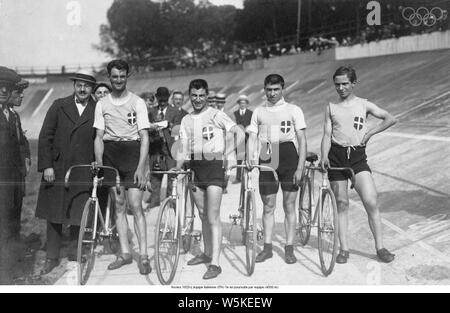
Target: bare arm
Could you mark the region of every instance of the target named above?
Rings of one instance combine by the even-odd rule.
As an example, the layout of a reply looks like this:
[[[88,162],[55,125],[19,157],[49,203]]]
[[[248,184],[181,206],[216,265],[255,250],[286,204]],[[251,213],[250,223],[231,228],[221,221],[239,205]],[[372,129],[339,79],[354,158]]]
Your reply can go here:
[[[139,131],[140,141],[140,156],[138,165],[136,171],[134,175],[134,180],[135,184],[137,184],[140,189],[144,189],[147,183],[146,174],[145,169],[146,171],[146,162],[148,157],[149,149],[149,138],[148,129],[143,129]]]
[[[380,108],[376,105],[372,103],[368,102],[367,107],[367,113],[377,118],[382,120],[382,122],[367,131],[366,135],[365,135],[361,144],[366,145],[372,136],[382,132],[391,127],[397,123],[397,119],[392,115],[386,111]]]
[[[296,172],[294,176],[294,184],[300,185],[306,160],[307,149],[307,145],[306,132],[303,128],[303,130],[298,130],[297,133],[297,138],[299,145],[299,160]]]
[[[320,163],[322,168],[325,170],[325,169],[329,164],[328,156],[331,146],[331,142],[332,126],[330,114],[330,108],[328,104],[326,110],[325,114],[324,131],[324,132],[321,145],[321,159]]]
[[[98,165],[102,166],[103,164],[104,143],[103,140],[104,134],[104,130],[97,129],[96,132],[96,136],[94,142],[94,146],[95,160]]]

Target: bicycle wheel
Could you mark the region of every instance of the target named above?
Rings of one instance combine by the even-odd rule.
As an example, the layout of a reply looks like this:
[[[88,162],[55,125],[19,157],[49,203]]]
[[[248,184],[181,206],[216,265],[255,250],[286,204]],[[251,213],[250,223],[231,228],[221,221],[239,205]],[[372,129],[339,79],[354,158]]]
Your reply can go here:
[[[318,241],[319,255],[322,273],[326,276],[329,276],[332,272],[334,268],[338,249],[338,217],[336,200],[331,190],[329,189],[322,190],[321,201],[322,208],[319,214]]]
[[[309,177],[305,177],[303,184],[301,188],[299,200],[298,217],[298,231],[301,245],[305,246],[308,242],[310,237],[312,220],[312,193],[311,195],[312,189],[311,182]]]
[[[97,202],[89,199],[86,203],[83,213],[81,222],[80,226],[80,230],[78,242],[77,256],[78,268],[78,281],[80,285],[85,285],[94,266],[95,258],[95,252],[94,252],[97,242],[94,226],[96,218],[96,208]]]
[[[156,228],[156,244],[155,248],[156,268],[157,274],[161,284],[168,285],[172,282],[175,276],[180,254],[180,226],[178,229],[177,234],[175,229],[178,222],[176,215],[176,204],[171,198],[167,198],[162,204],[159,211]]]
[[[185,208],[184,225],[186,228],[182,238],[183,249],[186,254],[190,251],[192,244],[193,237],[192,236],[194,228],[194,205],[192,197],[189,190],[186,190],[185,201]]]
[[[257,217],[256,213],[256,209],[255,196],[253,191],[247,192],[247,197],[245,213],[245,234],[246,258],[247,272],[250,277],[253,273],[255,268],[256,255],[257,233],[256,219]]]
[[[240,198],[240,206],[238,210],[239,213],[241,218],[240,221],[241,230],[242,234],[242,245],[246,246],[247,238],[247,229],[246,225],[247,217],[245,208],[247,208],[248,199],[246,191],[247,189],[248,179],[246,175],[243,175],[243,179],[241,183]]]

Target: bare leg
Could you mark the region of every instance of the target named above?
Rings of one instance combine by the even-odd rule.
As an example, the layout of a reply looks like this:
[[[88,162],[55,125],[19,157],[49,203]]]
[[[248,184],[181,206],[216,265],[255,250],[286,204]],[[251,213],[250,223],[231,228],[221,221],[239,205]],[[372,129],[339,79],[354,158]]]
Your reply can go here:
[[[264,238],[265,245],[266,244],[272,244],[273,229],[274,227],[275,222],[274,213],[276,205],[276,200],[277,196],[278,195],[275,194],[271,195],[261,195],[262,202],[264,207],[263,216]]]
[[[111,192],[115,201],[116,219],[116,225],[120,243],[121,249],[122,254],[130,254],[130,249],[128,239],[128,225],[126,211],[125,188],[121,186],[120,194],[118,194],[116,188],[111,188]]]
[[[359,195],[363,203],[365,208],[368,215],[369,225],[374,237],[375,241],[376,251],[380,250],[385,247],[383,245],[382,230],[381,217],[380,212],[377,206],[377,193],[374,181],[370,172],[364,171],[366,172],[361,172],[356,175],[356,181],[355,188]]]
[[[143,191],[134,188],[127,190],[127,194],[129,207],[133,214],[135,222],[136,234],[139,241],[139,247],[140,255],[147,255],[147,227],[144,213],[142,207]]]
[[[220,209],[223,191],[222,187],[214,186],[209,186],[207,190],[207,197],[206,201],[207,205],[207,211],[209,227],[211,232],[211,236],[212,260],[211,264],[219,266],[219,262],[221,249],[222,239],[222,226],[220,216]]]
[[[345,251],[349,251],[348,240],[348,213],[349,209],[348,188],[348,180],[344,181],[335,181],[331,182],[331,187],[336,198],[338,209],[338,219],[339,237],[341,250]]]
[[[204,254],[211,257],[212,253],[212,241],[211,236],[212,236],[208,220],[205,209],[206,199],[206,192],[203,190],[197,187],[195,192],[192,192],[194,202],[198,209],[200,218],[202,222],[202,230],[204,245]]]
[[[283,192],[283,206],[285,214],[285,221],[286,243],[288,245],[293,245],[294,243],[296,232],[296,225],[297,221],[296,216],[296,201],[298,192]]]

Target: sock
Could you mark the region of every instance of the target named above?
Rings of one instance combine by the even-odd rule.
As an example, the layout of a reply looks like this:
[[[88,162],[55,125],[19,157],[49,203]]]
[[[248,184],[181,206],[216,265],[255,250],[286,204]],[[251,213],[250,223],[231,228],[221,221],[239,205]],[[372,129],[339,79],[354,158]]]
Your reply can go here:
[[[293,253],[294,250],[293,245],[286,245],[285,250],[286,253]]]

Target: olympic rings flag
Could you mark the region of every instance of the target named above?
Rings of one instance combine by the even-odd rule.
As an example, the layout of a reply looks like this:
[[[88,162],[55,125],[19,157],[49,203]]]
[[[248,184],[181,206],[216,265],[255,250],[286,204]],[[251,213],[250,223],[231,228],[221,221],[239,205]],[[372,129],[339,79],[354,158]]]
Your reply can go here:
[[[416,10],[411,7],[407,7],[402,10],[402,15],[405,20],[409,21],[412,26],[417,27],[422,25],[430,27],[434,26],[437,22],[442,21],[447,19],[448,15],[448,11],[440,8],[441,7],[435,7],[430,10],[425,7],[420,7]]]

